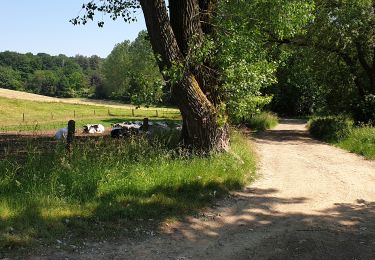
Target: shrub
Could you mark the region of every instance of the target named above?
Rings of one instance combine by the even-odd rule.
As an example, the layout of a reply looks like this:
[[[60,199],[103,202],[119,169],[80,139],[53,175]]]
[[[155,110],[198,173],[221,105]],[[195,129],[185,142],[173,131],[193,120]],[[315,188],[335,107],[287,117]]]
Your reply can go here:
[[[362,123],[375,125],[375,95],[368,95],[360,102],[355,110],[354,117],[357,122]]]
[[[262,112],[262,113],[254,115],[248,118],[245,118],[245,122],[246,126],[255,130],[259,130],[261,131],[275,127],[278,123],[278,119],[277,115],[274,114],[269,112]]]
[[[345,117],[341,116],[329,116],[327,117],[317,117],[313,118],[309,121],[308,126],[310,132],[312,136],[319,139],[330,142],[336,142],[341,140],[345,138],[350,134],[353,127],[353,121]]]

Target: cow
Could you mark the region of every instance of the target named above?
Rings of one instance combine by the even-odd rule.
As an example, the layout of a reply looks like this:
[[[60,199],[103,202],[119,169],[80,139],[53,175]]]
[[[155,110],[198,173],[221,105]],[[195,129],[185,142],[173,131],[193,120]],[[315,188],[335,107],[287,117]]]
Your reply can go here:
[[[103,133],[105,130],[104,126],[100,124],[88,124],[84,126],[83,127],[83,132],[86,133],[90,134],[99,133]]]

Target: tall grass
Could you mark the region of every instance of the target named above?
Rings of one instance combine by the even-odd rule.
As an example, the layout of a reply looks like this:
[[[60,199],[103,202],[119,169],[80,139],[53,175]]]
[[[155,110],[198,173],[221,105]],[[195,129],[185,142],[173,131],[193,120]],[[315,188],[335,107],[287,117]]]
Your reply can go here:
[[[364,156],[369,159],[375,160],[375,128],[371,127],[361,127],[359,128],[354,128],[351,133],[348,137],[338,142],[337,145],[342,148],[347,150]]]
[[[37,238],[46,241],[60,236],[68,231],[76,236],[92,231],[104,230],[108,232],[111,226],[116,226],[120,222],[136,221],[138,219],[155,219],[159,221],[189,213],[207,204],[213,199],[225,194],[230,190],[240,188],[254,176],[255,163],[252,151],[246,138],[235,132],[232,137],[231,152],[204,157],[200,157],[184,155],[184,150],[172,149],[175,136],[165,139],[151,141],[145,138],[125,140],[116,140],[101,138],[75,146],[72,156],[66,155],[63,144],[42,154],[37,150],[30,150],[27,157],[21,162],[11,158],[0,161],[0,248],[31,243]]]
[[[340,117],[331,116],[327,117],[315,117],[310,120],[308,124],[309,130],[312,135],[318,139],[326,141],[346,150],[365,156],[368,160],[369,159],[375,160],[375,128],[367,126],[354,126],[353,120],[345,117]]]
[[[261,131],[273,128],[278,125],[278,118],[275,114],[268,112],[262,112],[262,113],[254,115],[251,117],[245,119],[246,125],[251,128],[255,130],[259,130]]]

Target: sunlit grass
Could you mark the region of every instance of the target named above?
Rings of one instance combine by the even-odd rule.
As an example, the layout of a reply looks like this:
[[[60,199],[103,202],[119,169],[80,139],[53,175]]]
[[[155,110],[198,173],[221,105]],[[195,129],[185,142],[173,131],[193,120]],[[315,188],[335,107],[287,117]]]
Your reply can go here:
[[[316,138],[333,144],[341,148],[357,154],[362,155],[368,159],[375,160],[375,128],[368,126],[354,126],[354,122],[350,118],[339,116],[328,116],[324,117],[314,117],[309,121],[308,125],[310,133]]]
[[[274,128],[278,125],[278,118],[275,114],[268,112],[262,112],[262,113],[254,115],[252,117],[245,119],[246,121],[246,125],[252,129],[261,131]]]
[[[125,105],[123,109],[101,106],[85,105],[49,102],[40,102],[24,100],[3,98],[0,97],[0,120],[1,122],[0,131],[11,130],[32,131],[53,129],[65,126],[68,120],[72,119],[76,120],[79,124],[95,123],[102,123],[109,126],[112,120],[117,118],[139,120],[145,117],[153,118],[174,119],[180,119],[180,112],[176,109],[166,108],[144,109],[131,109]]]
[[[350,151],[364,156],[369,159],[375,160],[375,128],[371,127],[362,127],[358,128],[354,128],[351,132],[350,135],[346,138],[337,143],[338,146],[342,148]]]
[[[100,138],[76,145],[71,156],[66,155],[63,144],[53,147],[42,155],[32,151],[20,162],[13,158],[0,161],[0,246],[5,247],[31,244],[37,238],[47,241],[69,231],[78,236],[96,230],[95,223],[105,230],[118,221],[136,221],[140,219],[153,219],[160,221],[188,214],[232,190],[240,188],[251,180],[254,176],[255,165],[253,153],[247,139],[238,133],[233,133],[231,152],[202,157],[189,155],[174,145],[177,135],[170,139],[150,140],[145,138],[125,140],[114,140],[106,138]]]

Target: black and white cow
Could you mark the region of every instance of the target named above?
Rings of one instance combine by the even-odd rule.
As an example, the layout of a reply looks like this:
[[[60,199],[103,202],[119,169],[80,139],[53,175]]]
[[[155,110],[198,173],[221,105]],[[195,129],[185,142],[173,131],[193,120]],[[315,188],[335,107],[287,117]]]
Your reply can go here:
[[[104,126],[100,124],[88,124],[84,126],[83,127],[83,132],[86,133],[92,134],[97,133],[103,133],[105,130]]]

